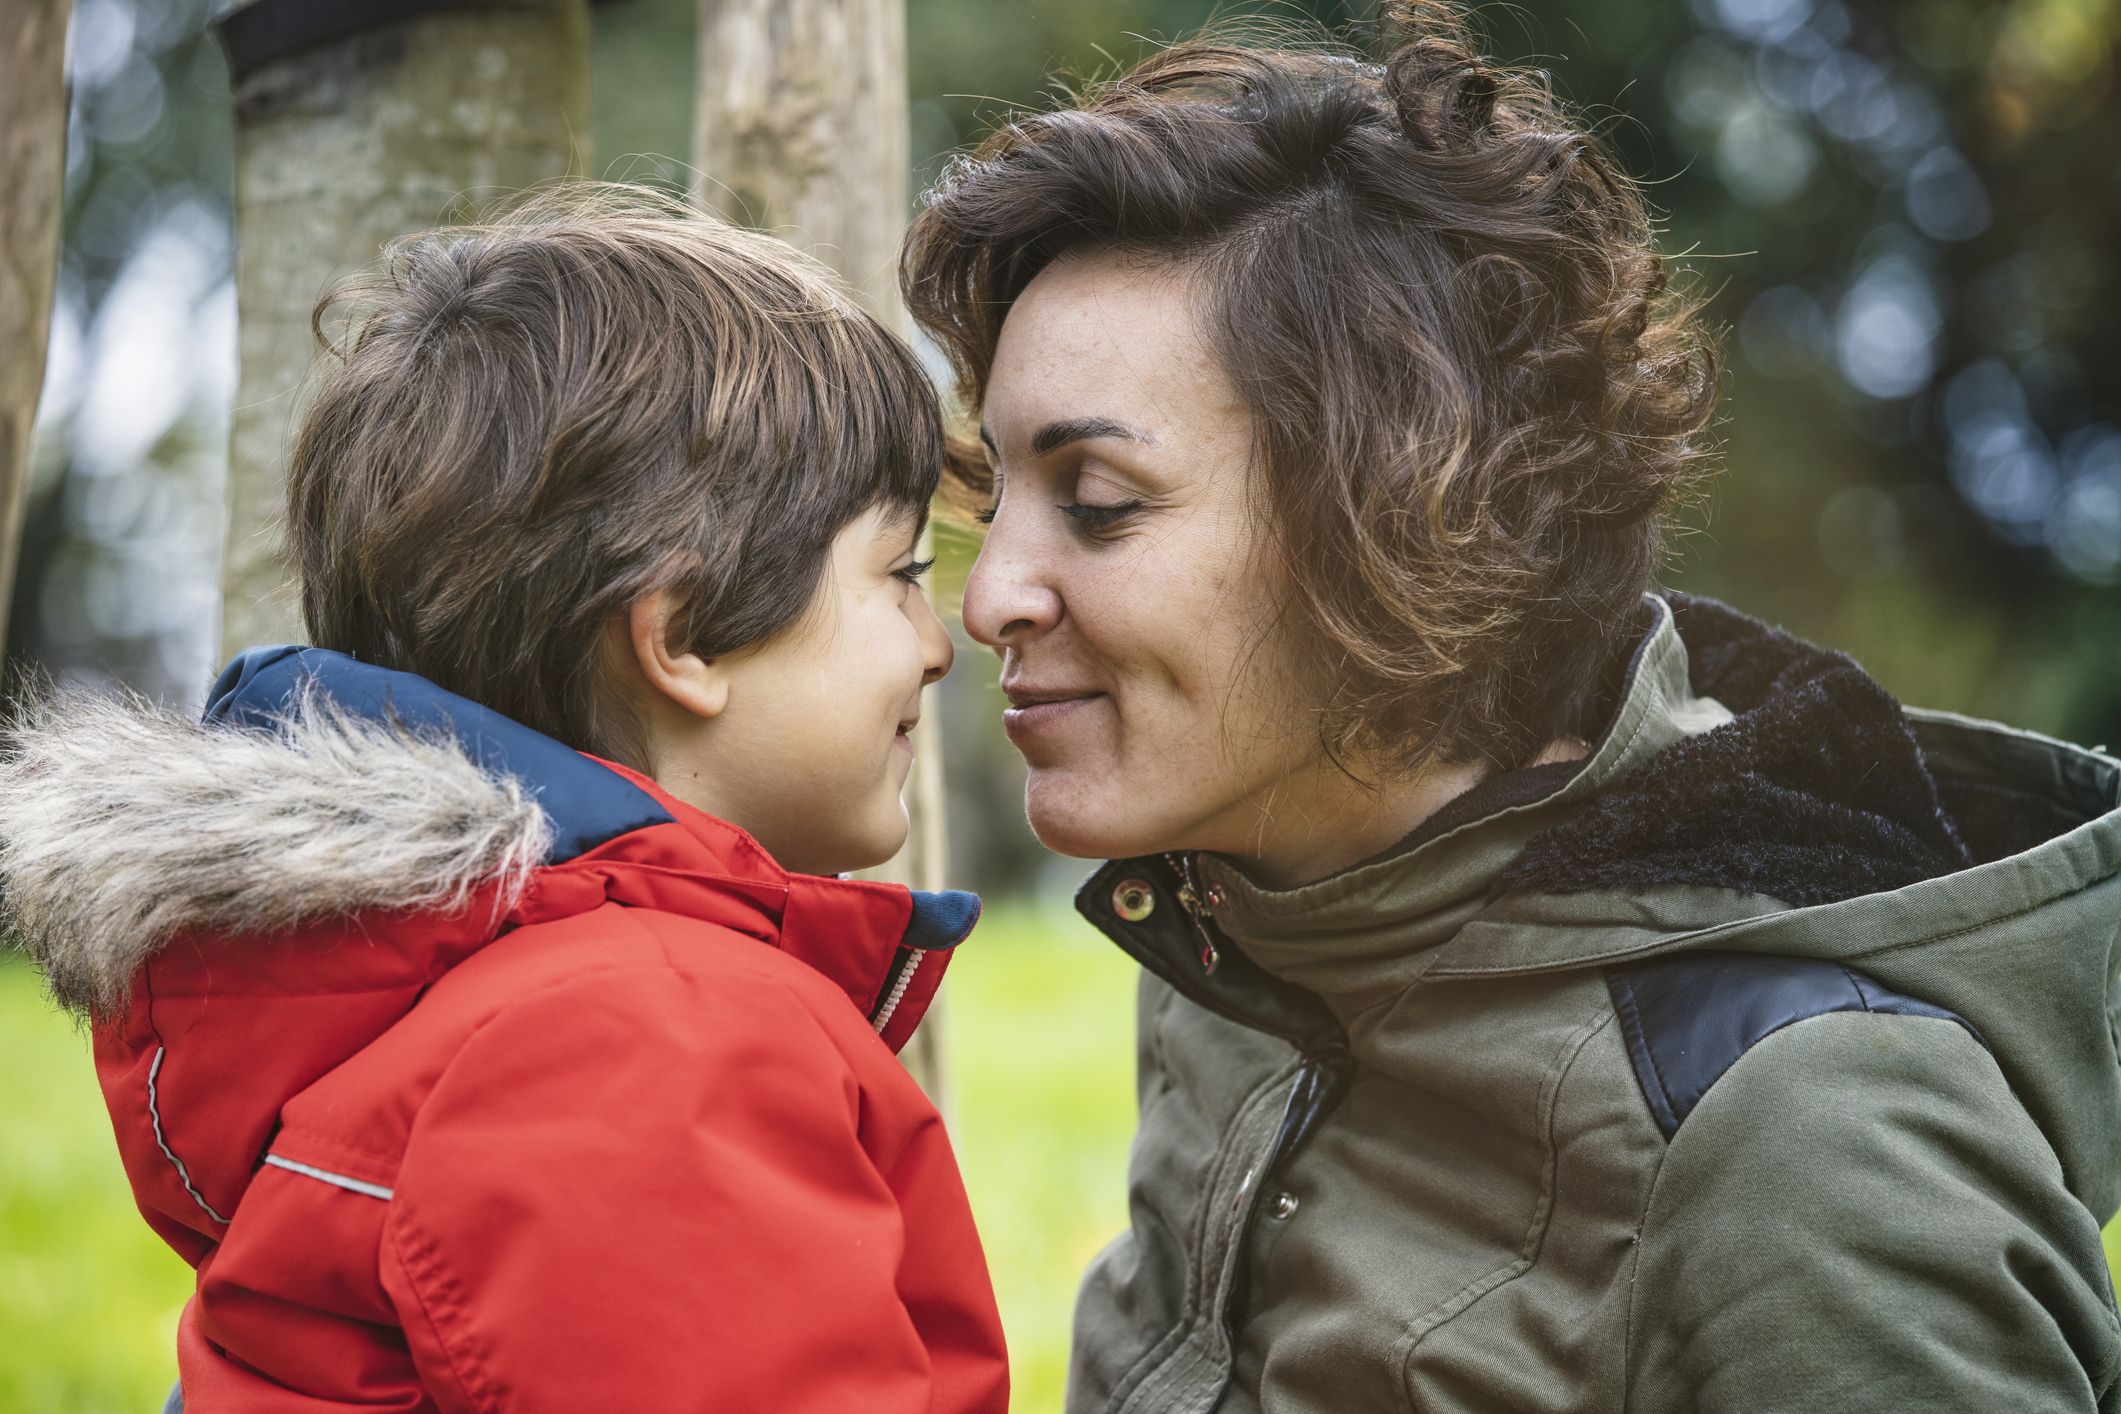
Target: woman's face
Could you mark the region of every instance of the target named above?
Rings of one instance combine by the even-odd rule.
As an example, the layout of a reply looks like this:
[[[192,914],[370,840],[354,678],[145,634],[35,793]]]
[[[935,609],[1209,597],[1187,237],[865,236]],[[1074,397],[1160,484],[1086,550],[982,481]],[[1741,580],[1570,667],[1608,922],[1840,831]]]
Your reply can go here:
[[[1064,259],[1040,274],[1015,303],[1002,332],[984,409],[983,433],[998,474],[999,504],[965,596],[964,622],[972,637],[1002,653],[1007,731],[1029,765],[1027,805],[1032,828],[1049,848],[1078,857],[1118,857],[1175,849],[1211,849],[1243,856],[1273,855],[1309,829],[1324,759],[1290,689],[1287,657],[1274,633],[1276,578],[1260,548],[1250,411],[1217,364],[1196,321],[1192,283],[1183,271],[1104,256]]]

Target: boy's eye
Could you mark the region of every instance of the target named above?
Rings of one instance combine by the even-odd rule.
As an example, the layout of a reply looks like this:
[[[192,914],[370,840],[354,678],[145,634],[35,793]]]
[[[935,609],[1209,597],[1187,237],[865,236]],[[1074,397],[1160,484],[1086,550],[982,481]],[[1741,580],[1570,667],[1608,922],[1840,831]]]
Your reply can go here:
[[[994,521],[998,511],[998,506],[990,506],[974,513],[974,518],[979,524],[988,525]]]
[[[892,572],[894,577],[910,585],[918,585],[921,578],[933,567],[935,560],[931,558],[926,560],[914,561]]]
[[[1079,524],[1087,534],[1095,536],[1111,529],[1141,510],[1145,502],[1137,499],[1111,505],[1100,505],[1072,502],[1059,504],[1056,508]]]

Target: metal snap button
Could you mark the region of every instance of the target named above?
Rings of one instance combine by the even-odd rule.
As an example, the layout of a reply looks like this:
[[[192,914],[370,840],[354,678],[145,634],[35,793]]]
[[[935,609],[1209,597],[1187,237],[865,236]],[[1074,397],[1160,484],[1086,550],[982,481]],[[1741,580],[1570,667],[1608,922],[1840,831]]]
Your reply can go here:
[[[1293,1216],[1299,1207],[1299,1200],[1292,1192],[1284,1191],[1275,1195],[1269,1204],[1269,1215],[1276,1220],[1285,1220]]]
[[[1126,879],[1115,887],[1112,897],[1113,909],[1118,916],[1128,922],[1142,922],[1152,915],[1155,905],[1155,894],[1150,884],[1140,879]]]

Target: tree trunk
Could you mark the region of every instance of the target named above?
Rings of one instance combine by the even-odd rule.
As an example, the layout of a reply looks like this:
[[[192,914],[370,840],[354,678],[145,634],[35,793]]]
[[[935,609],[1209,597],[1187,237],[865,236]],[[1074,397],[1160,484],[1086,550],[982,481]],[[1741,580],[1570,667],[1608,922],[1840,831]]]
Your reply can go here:
[[[896,292],[896,256],[906,221],[908,156],[903,0],[701,0],[694,147],[696,193],[704,205],[741,224],[771,232],[814,254],[846,279],[872,313],[903,335],[907,324]]]
[[[232,422],[223,576],[223,654],[254,644],[300,640],[305,636],[282,551],[285,461],[315,349],[310,323],[315,302],[338,280],[375,261],[385,241],[475,213],[479,205],[584,170],[589,129],[589,26],[584,0],[525,0],[515,5],[429,14],[272,62],[240,78],[236,90],[239,385]]]
[[[62,217],[68,106],[64,68],[65,40],[72,0],[0,0],[0,351],[0,480],[0,644],[3,648],[23,520],[33,424],[42,389]]]
[[[869,311],[902,337],[909,329],[897,292],[896,258],[906,222],[908,167],[904,0],[701,0],[693,160],[698,201],[735,222],[770,232],[813,254],[842,277]],[[906,794],[911,829],[905,850],[873,875],[932,891],[945,886],[944,798],[937,693],[930,691],[915,736],[916,766]],[[906,1047],[901,1057],[939,1107],[943,1102],[945,1070],[937,1005]]]

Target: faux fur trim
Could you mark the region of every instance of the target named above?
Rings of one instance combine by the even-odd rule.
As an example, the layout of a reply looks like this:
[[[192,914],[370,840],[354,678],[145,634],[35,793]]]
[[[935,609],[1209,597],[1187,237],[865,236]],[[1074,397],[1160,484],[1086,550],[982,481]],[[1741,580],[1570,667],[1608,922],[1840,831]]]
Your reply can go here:
[[[272,731],[199,723],[140,699],[62,692],[35,697],[21,709],[0,751],[0,927],[38,962],[56,999],[77,1012],[107,1015],[124,1006],[139,966],[169,939],[189,930],[268,937],[322,919],[375,910],[462,909],[474,891],[497,880],[505,909],[549,852],[554,829],[519,781],[487,774],[450,738],[356,716],[317,696],[302,697]]]
[[[1639,891],[1668,884],[1723,887],[1807,907],[1898,888],[1969,866],[1992,852],[1983,838],[1971,849],[1897,702],[1845,654],[1817,647],[1710,600],[1674,594],[1669,597],[1689,658],[1691,689],[1732,709],[1735,720],[1674,746],[1605,791],[1573,818],[1535,837],[1496,880],[1491,894]],[[1998,840],[1992,847],[2008,852],[2024,844]]]

